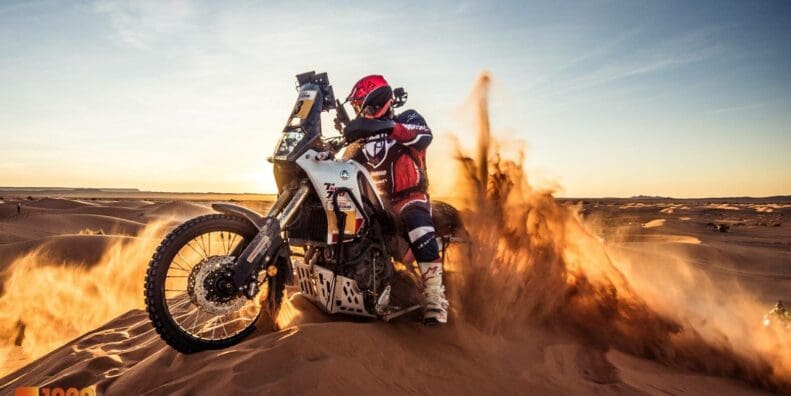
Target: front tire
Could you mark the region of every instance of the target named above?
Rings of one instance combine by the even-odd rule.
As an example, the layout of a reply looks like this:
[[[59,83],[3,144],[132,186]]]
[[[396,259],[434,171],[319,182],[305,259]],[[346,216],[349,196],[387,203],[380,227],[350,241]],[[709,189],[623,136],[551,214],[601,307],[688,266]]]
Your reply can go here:
[[[175,229],[162,241],[150,261],[145,281],[145,298],[146,308],[153,326],[164,341],[179,352],[191,353],[203,350],[226,348],[239,342],[255,330],[256,324],[266,307],[277,308],[271,303],[259,301],[261,294],[252,300],[248,300],[232,291],[218,297],[222,290],[209,288],[224,281],[224,269],[232,269],[237,255],[246,247],[258,232],[255,226],[242,217],[225,214],[212,214],[191,219]],[[279,295],[276,289],[273,296]],[[269,289],[267,295],[272,294]]]

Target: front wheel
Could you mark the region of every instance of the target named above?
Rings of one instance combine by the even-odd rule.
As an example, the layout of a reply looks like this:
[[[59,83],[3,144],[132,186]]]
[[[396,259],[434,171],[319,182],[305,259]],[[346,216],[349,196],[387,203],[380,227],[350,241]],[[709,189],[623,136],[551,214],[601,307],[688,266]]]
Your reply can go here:
[[[282,294],[282,285],[269,281],[254,299],[248,299],[239,293],[233,286],[232,276],[237,257],[255,236],[258,231],[249,221],[241,217],[224,214],[211,214],[192,219],[176,228],[163,240],[150,261],[145,281],[145,296],[146,308],[153,325],[163,340],[175,349],[183,353],[190,353],[202,350],[226,348],[239,342],[251,333],[263,311],[276,309]]]

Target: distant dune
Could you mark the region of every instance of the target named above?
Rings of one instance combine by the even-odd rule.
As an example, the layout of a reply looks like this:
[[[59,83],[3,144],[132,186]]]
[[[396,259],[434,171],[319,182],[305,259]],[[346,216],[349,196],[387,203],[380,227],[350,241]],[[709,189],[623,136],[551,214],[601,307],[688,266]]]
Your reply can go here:
[[[168,201],[179,200],[202,201],[224,201],[228,200],[247,201],[273,200],[274,194],[236,193],[164,192],[148,191],[143,191],[133,188],[72,188],[50,187],[0,187],[0,200],[7,198],[16,200],[20,199],[33,198],[37,199],[51,197],[56,197],[74,199],[107,200],[147,200]]]

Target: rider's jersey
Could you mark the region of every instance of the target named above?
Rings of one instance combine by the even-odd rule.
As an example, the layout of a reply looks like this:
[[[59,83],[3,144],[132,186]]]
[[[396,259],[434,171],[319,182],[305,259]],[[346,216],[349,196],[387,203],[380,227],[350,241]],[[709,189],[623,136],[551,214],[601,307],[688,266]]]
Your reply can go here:
[[[414,110],[408,110],[392,118],[395,123],[390,133],[382,133],[370,136],[364,139],[358,152],[352,157],[368,169],[381,194],[392,202],[398,202],[417,197],[426,199],[426,195],[428,183],[426,172],[425,156],[426,150],[432,140],[432,133],[422,116]]]

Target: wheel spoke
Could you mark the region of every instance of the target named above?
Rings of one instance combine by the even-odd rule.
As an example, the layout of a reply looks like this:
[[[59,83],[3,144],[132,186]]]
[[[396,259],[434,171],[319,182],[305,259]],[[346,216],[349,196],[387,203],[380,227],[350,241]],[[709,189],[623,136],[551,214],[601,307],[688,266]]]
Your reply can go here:
[[[220,316],[215,316],[215,317],[211,319],[207,322],[205,326],[207,326],[211,323],[216,323],[216,322],[219,317]],[[216,326],[212,326],[211,329],[211,334],[210,338],[213,339],[214,339],[214,335],[216,330]]]
[[[193,332],[195,331],[193,330],[197,327],[198,319],[200,315],[201,311],[199,310],[197,310],[195,315],[195,319],[192,326],[190,327],[190,331],[194,333],[193,334],[198,334]]]
[[[189,261],[181,255],[180,250],[178,253],[177,251],[177,255],[184,263],[188,263]],[[190,272],[193,269],[194,265],[192,266],[190,266],[186,264],[184,264],[185,267],[189,267],[189,270],[186,272]]]
[[[186,294],[184,298],[183,296],[183,300],[179,302],[174,305],[168,305],[170,311],[173,312],[173,310],[182,306],[191,301]],[[198,307],[194,308],[197,309],[197,308]]]
[[[204,238],[205,234],[202,234],[195,238],[194,239],[199,248],[200,247],[203,252],[205,257],[210,257],[210,255],[207,251],[205,246],[205,242],[203,238]]]
[[[192,243],[192,240],[188,242],[187,243],[185,246],[186,246],[193,250],[196,254],[200,255],[205,259],[207,258],[205,254],[201,254],[198,250],[193,247],[191,243]]]
[[[232,253],[235,246],[234,243],[236,240],[236,234],[232,234],[230,238],[232,238],[229,242],[228,250],[226,253],[226,255],[230,255]]]
[[[174,260],[170,263],[172,264],[176,265],[175,266],[175,269],[181,270],[181,271],[189,273],[190,271],[190,270],[183,268],[185,267],[175,261],[175,257]],[[174,268],[174,267],[170,267],[173,268]]]
[[[197,333],[198,335],[205,334],[211,330],[212,328],[211,324],[215,322],[217,317],[218,316],[211,316],[207,319],[201,320],[199,325],[198,326]],[[201,338],[205,338],[207,337],[203,337]]]
[[[198,313],[196,312],[200,310],[200,308],[196,306],[191,309],[190,310],[175,316],[173,316],[174,320],[177,320],[178,323],[178,319],[189,317],[193,315],[193,313]]]
[[[222,329],[224,338],[227,338],[228,336],[227,330],[226,327],[227,323],[225,322],[223,322],[222,325]]]

